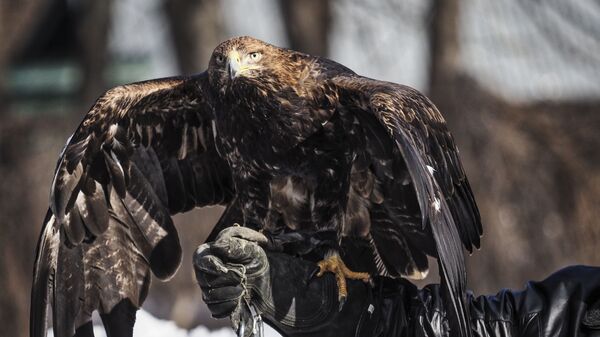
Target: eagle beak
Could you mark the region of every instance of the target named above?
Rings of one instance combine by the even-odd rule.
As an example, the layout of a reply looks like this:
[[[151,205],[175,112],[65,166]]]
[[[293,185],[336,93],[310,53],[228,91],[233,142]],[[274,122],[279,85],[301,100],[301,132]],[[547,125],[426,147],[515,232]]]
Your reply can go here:
[[[243,70],[245,70],[242,64],[240,53],[235,50],[233,50],[228,56],[228,70],[230,79],[232,80],[238,76]]]

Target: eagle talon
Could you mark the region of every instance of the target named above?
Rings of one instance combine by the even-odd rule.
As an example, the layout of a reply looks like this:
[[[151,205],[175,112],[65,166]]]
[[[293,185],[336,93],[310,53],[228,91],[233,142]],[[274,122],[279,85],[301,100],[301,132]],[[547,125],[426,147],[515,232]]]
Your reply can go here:
[[[341,312],[343,308],[345,303],[346,303],[347,298],[348,297],[344,296],[340,298],[339,298],[338,302],[339,300],[338,312]]]
[[[357,279],[370,284],[371,278],[369,274],[364,272],[355,272],[349,269],[337,253],[318,262],[319,269],[315,276],[320,277],[326,272],[330,272],[334,274],[338,288],[338,293],[339,311],[341,311],[346,301],[348,295],[346,279]]]
[[[314,278],[318,277],[318,273],[320,272],[321,268],[319,265],[318,267],[314,268],[312,272],[310,274],[308,278],[309,281],[313,280]]]

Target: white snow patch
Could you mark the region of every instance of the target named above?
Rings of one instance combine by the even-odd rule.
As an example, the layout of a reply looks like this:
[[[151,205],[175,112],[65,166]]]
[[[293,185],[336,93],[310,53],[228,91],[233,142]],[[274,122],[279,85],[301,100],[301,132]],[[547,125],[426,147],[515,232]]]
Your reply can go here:
[[[160,319],[153,316],[149,313],[143,310],[138,310],[136,322],[134,329],[134,336],[141,337],[162,337],[166,336],[173,337],[234,337],[236,336],[233,330],[229,328],[223,328],[212,331],[202,326],[190,330],[186,330],[178,327],[174,322]],[[276,337],[280,336],[276,331],[266,324],[264,326],[264,337]],[[107,337],[102,326],[98,325],[94,326],[94,337]],[[52,329],[48,329],[48,337],[54,337]]]

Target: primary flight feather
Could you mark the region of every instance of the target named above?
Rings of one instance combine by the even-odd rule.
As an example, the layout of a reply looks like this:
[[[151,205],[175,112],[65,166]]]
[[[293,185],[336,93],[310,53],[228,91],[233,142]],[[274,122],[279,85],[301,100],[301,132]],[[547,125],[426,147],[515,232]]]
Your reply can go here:
[[[39,243],[32,296],[32,337],[44,335],[48,295],[52,291],[55,336],[89,335],[92,310],[100,311],[107,329],[124,329],[134,322],[129,318],[145,299],[151,272],[161,279],[170,278],[180,264],[181,250],[170,215],[206,205],[228,206],[215,231],[238,222],[274,235],[298,233],[316,246],[297,245],[322,257],[321,272],[331,271],[343,278],[363,278],[367,275],[424,278],[428,270],[427,255],[438,258],[456,335],[470,336],[465,294],[464,248],[478,247],[482,230],[478,210],[452,138],[438,109],[423,95],[409,87],[362,77],[334,61],[276,47],[246,36],[225,41],[215,49],[206,72],[193,76],[161,79],[125,85],[109,90],[96,101],[62,151],[51,189],[50,208]],[[352,260],[356,242],[370,251],[368,262],[356,265],[363,273],[345,272],[344,260]]]

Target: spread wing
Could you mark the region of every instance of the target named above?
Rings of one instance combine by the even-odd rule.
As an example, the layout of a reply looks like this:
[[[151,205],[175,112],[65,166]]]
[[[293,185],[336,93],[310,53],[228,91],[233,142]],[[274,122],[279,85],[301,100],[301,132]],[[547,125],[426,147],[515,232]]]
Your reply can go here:
[[[48,293],[52,293],[55,336],[72,336],[76,329],[88,323],[94,310],[107,314],[122,302],[134,308],[141,306],[148,289],[151,270],[158,278],[165,279],[174,274],[181,260],[181,249],[171,215],[199,206],[230,203],[234,195],[232,179],[228,164],[217,154],[212,126],[212,109],[207,88],[206,73],[190,77],[168,78],[125,85],[109,90],[96,101],[66,145],[60,156],[51,190],[50,207],[38,246],[31,305],[31,336],[45,336]]]
[[[352,186],[348,202],[360,196],[368,213],[370,228],[358,232],[367,232],[374,247],[376,267],[380,273],[395,276],[422,276],[427,270],[427,254],[439,259],[440,273],[456,318],[455,323],[464,337],[470,335],[468,315],[465,299],[466,275],[463,251],[463,245],[470,251],[475,247],[479,247],[482,230],[479,213],[470,187],[458,157],[458,151],[440,113],[427,98],[412,88],[390,83],[373,80],[349,73],[335,75],[331,81],[336,88],[340,104],[358,126],[359,138],[364,142],[352,169]]]

